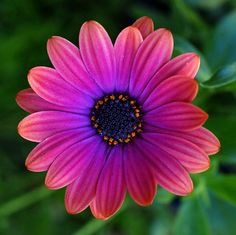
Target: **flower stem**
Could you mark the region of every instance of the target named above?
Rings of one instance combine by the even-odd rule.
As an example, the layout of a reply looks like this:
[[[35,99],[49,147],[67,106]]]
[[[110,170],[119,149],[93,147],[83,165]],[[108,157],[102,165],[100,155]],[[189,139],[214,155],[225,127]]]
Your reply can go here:
[[[9,201],[4,204],[0,206],[0,217],[3,217],[8,216],[21,210],[31,205],[40,200],[49,196],[54,191],[46,189],[45,186],[40,186],[42,187],[37,188],[32,191],[22,195]]]
[[[109,219],[108,220],[104,220],[92,219],[91,221],[84,225],[84,226],[74,233],[72,234],[75,235],[90,235],[94,234],[107,224],[111,222],[112,222],[112,220],[118,216],[128,208],[128,203],[124,203],[124,204],[120,210],[114,215]]]

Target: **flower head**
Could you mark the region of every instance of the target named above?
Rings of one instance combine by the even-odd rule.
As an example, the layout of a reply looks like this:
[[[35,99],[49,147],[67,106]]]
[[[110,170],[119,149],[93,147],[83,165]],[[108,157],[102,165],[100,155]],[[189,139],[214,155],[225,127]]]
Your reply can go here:
[[[66,186],[65,205],[68,212],[73,214],[78,213],[89,207],[96,218],[106,219],[113,215],[121,206],[127,191],[136,203],[144,206],[152,203],[156,193],[157,184],[176,195],[186,195],[192,192],[193,186],[189,173],[198,173],[208,169],[210,163],[208,155],[218,152],[220,144],[216,137],[209,131],[202,127],[208,116],[205,112],[191,103],[196,96],[198,88],[197,82],[194,78],[198,70],[200,61],[199,56],[193,53],[187,53],[171,59],[173,47],[173,40],[171,32],[163,28],[154,31],[152,19],[143,16],[132,25],[121,31],[113,45],[105,29],[98,23],[94,21],[85,22],[82,26],[79,35],[79,48],[63,38],[56,36],[49,39],[47,45],[48,54],[54,68],[42,67],[35,67],[29,71],[28,80],[31,87],[18,93],[16,100],[19,105],[31,114],[22,120],[18,127],[19,133],[23,138],[39,143],[30,153],[26,161],[26,165],[29,170],[37,172],[47,171],[45,183],[49,189],[58,189]]]

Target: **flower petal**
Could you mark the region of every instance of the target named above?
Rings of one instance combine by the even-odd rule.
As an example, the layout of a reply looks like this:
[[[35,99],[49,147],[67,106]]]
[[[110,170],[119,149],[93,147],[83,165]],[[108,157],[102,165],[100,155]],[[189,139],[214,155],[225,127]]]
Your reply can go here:
[[[144,121],[150,125],[156,126],[162,128],[171,130],[184,131],[190,131],[196,129],[200,127],[204,124],[208,117],[207,113],[206,113],[199,108],[189,103],[178,102],[174,102],[159,107],[149,112],[144,115]]]
[[[86,108],[90,108],[94,105],[94,100],[90,97],[85,95],[84,93],[80,92],[64,80],[62,78],[57,72],[56,70],[46,67],[36,67],[31,69],[28,75],[28,80],[33,90],[41,97],[51,103],[58,105],[69,107],[76,111],[82,110],[86,110]]]
[[[154,31],[154,24],[151,18],[147,17],[148,16],[145,16],[141,17],[134,22],[132,26],[137,27],[141,33],[143,38],[145,39],[146,37]]]
[[[94,159],[99,152],[99,148],[101,148],[101,138],[97,136],[93,136],[89,138],[74,144],[59,155],[52,164],[49,169],[46,176],[45,182],[46,186],[50,189],[58,189],[70,184],[76,179],[81,176],[82,173],[86,172],[86,170],[90,164]]]
[[[91,212],[95,218],[96,218],[100,219],[105,220],[109,218],[103,216],[100,212],[97,206],[97,204],[95,200],[95,198],[90,204],[90,208]]]
[[[79,38],[79,42],[82,58],[88,71],[91,76],[103,90],[105,93],[113,92],[115,85],[115,80],[116,76],[115,69],[115,62],[114,49],[111,40],[109,36],[103,27],[98,23],[94,21],[88,21],[83,24],[80,31]]]
[[[41,112],[33,113],[25,118],[19,123],[18,127],[18,131],[21,136],[26,139],[36,142],[40,142],[54,134],[58,133],[65,130],[76,129],[87,126],[91,123],[88,117],[76,114],[69,113],[57,111],[43,111]]]
[[[142,99],[140,96],[140,100],[143,104],[144,111],[149,111],[156,108],[160,106],[168,103],[180,101],[183,102],[192,102],[195,97],[196,97],[198,89],[198,85],[196,81],[187,77],[183,77],[183,76],[178,75],[169,78],[164,81],[158,86],[153,91],[147,99]]]
[[[216,136],[211,132],[205,128],[201,127],[195,130],[188,132],[171,131],[148,125],[145,125],[145,132],[150,133],[162,133],[178,137],[180,137],[194,144],[205,151],[208,155],[215,154],[219,151],[220,147],[220,143]]]
[[[167,190],[177,195],[181,195],[183,196],[188,194],[192,192],[193,188],[192,180],[185,169],[181,166],[179,162],[169,155],[168,153],[144,140],[139,140],[139,143],[135,144],[136,148],[140,150],[147,160],[149,160],[155,170],[155,173],[158,184]]]
[[[64,131],[49,137],[37,145],[29,154],[26,160],[25,164],[28,170],[36,172],[46,171],[59,154],[60,154],[72,145],[85,139],[95,134],[95,130],[86,127],[86,128],[75,129],[75,130]]]
[[[119,34],[116,40],[114,47],[116,59],[117,74],[116,85],[116,91],[122,92],[127,91],[129,83],[131,68],[136,53],[138,48],[142,42],[142,36],[139,31],[139,30],[133,27],[127,27]]]
[[[47,47],[48,54],[53,65],[61,76],[69,83],[79,90],[93,97],[100,97],[102,94],[101,89],[97,85],[95,81],[90,77],[82,61],[80,53],[77,47],[67,40],[58,36],[54,36],[48,40]]]
[[[147,98],[149,95],[157,86],[159,84],[164,80],[172,76],[176,75],[180,75],[192,78],[194,78],[199,68],[200,64],[200,58],[197,54],[193,53],[186,53],[181,55],[174,58],[164,65],[152,78],[148,84],[145,88],[142,94],[143,99]]]
[[[158,29],[149,35],[143,42],[139,48],[135,57],[131,72],[130,84],[129,89],[130,93],[136,98],[143,90],[148,83],[151,78],[161,66],[162,66],[170,60],[173,48],[173,38],[171,32],[165,29]]]
[[[180,162],[180,164],[184,166],[187,171],[191,173],[197,173],[202,172],[208,169],[210,165],[210,161],[207,154],[204,151],[194,144],[180,137],[178,137],[166,134],[158,133],[153,134],[155,133],[149,134],[151,133],[145,133],[144,136],[145,140],[149,141],[149,142],[166,152],[175,159]]]
[[[144,206],[152,204],[153,201],[156,193],[156,182],[155,177],[153,171],[153,169],[148,165],[143,156],[141,156],[141,153],[131,145],[130,145],[125,149],[124,160],[124,169],[126,180],[127,188],[129,193],[135,202],[139,204]]]
[[[113,215],[121,206],[124,200],[126,192],[125,180],[124,176],[123,167],[123,157],[122,148],[118,147],[117,148],[113,148],[101,173],[97,186],[96,197],[95,196],[96,213],[93,215],[98,218],[106,219]]]
[[[57,110],[60,111],[68,111],[68,112],[72,111],[70,108],[57,105],[51,103],[45,100],[39,96],[30,88],[20,91],[16,96],[16,101],[19,106],[24,110],[30,113],[32,113],[40,111]]]
[[[87,208],[95,196],[96,192],[96,188],[100,173],[105,163],[107,151],[107,146],[102,144],[101,146],[100,144],[99,150],[90,163],[90,164],[85,171],[81,174],[79,178],[77,179],[71,184],[67,186],[65,197],[65,203],[67,211],[71,214],[75,214],[80,212]]]

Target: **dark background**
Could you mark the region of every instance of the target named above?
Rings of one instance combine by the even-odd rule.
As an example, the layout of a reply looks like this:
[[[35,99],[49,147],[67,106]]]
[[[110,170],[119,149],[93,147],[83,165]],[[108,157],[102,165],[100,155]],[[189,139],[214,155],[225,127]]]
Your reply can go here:
[[[147,1],[117,0],[109,1],[31,0],[0,0],[0,7],[0,234],[19,235],[72,235],[104,234],[114,235],[234,235],[236,230],[236,143],[235,139],[236,127],[236,75],[236,1],[224,0],[189,0]],[[46,40],[53,35],[59,35],[68,39],[76,44],[80,27],[85,20],[94,19],[104,25],[113,41],[121,29],[132,24],[139,16],[147,15],[153,18],[156,27],[167,27],[173,32],[175,39],[175,55],[189,51],[195,51],[201,55],[201,68],[197,76],[200,86],[200,91],[195,103],[207,111],[210,116],[206,126],[218,136],[222,145],[221,153],[211,157],[212,165],[208,172],[192,176],[195,186],[193,194],[183,198],[174,196],[160,188],[153,205],[147,208],[142,208],[134,204],[128,197],[121,211],[109,221],[101,221],[93,219],[89,210],[74,216],[67,214],[64,208],[64,189],[57,191],[48,191],[43,185],[45,173],[29,173],[23,165],[27,155],[34,145],[20,138],[16,131],[17,124],[26,114],[15,104],[15,96],[18,91],[29,86],[26,79],[29,68],[39,65],[47,65],[51,66],[46,53]]]

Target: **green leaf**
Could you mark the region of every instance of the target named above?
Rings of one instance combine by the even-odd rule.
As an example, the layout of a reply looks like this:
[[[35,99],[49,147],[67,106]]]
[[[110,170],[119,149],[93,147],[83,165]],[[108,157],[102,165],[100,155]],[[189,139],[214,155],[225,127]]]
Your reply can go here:
[[[156,195],[156,200],[154,202],[154,206],[156,203],[158,208],[159,204],[167,204],[169,203],[174,199],[175,195],[169,192],[164,189],[159,187],[158,190],[157,197]]]
[[[235,28],[236,22],[236,11],[234,11],[234,12],[222,19],[217,26],[214,31],[212,37],[206,42],[208,42],[206,46],[206,52],[207,58],[210,64],[214,69],[218,69],[225,65],[230,64],[236,61],[236,42],[235,44],[236,32]]]
[[[201,82],[207,81],[211,75],[211,71],[207,62],[205,58],[201,52],[193,45],[189,42],[182,38],[178,36],[176,37],[175,38],[175,55],[184,53],[189,52],[194,52],[199,55],[201,59],[201,63],[196,79]]]
[[[214,156],[214,158],[219,158],[220,162],[225,164],[229,164],[229,166],[232,166],[236,164],[236,156],[235,139],[236,125],[236,121],[235,117],[236,107],[224,105],[225,106],[219,108],[219,109],[223,109],[222,114],[217,116],[217,114],[214,114],[210,115],[210,119],[207,124],[207,128],[209,128],[219,139],[221,143],[221,147],[220,151],[217,156]],[[219,110],[215,110],[216,113]],[[227,109],[229,113],[226,113]],[[212,108],[216,109],[214,107],[214,106]],[[225,102],[224,99],[223,102]]]
[[[187,235],[191,234],[198,235],[209,235],[209,226],[207,218],[205,213],[202,207],[197,198],[191,198],[191,200],[187,200],[183,201],[183,203],[177,215],[177,217],[174,226],[174,230],[173,234],[176,235]]]
[[[208,1],[204,0],[186,0],[186,2],[195,7],[198,7],[206,9],[213,9],[219,7],[224,3],[230,1],[228,0],[206,0]]]
[[[216,195],[211,193],[211,206],[207,208],[206,209],[207,216],[209,221],[211,230],[211,234],[216,235],[235,235],[235,229],[236,207],[233,206],[220,198]]]
[[[236,62],[233,63],[222,68],[217,71],[208,81],[201,84],[203,87],[210,88],[216,88],[224,86],[236,81]]]
[[[226,201],[235,205],[236,207],[236,189],[235,185],[236,179],[236,175],[218,175],[220,176],[210,177],[212,178],[207,178],[207,186],[220,198]]]

